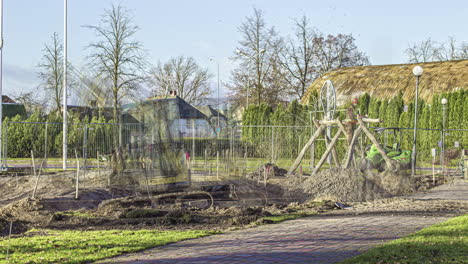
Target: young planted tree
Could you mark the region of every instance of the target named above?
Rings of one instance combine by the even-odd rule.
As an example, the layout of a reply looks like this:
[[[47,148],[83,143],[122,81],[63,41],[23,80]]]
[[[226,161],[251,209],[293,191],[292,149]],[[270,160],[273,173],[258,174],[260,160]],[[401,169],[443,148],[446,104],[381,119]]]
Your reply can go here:
[[[180,56],[178,57],[172,58],[164,64],[160,63],[151,71],[151,80],[154,85],[152,92],[153,95],[163,95],[172,90],[176,91],[177,95],[189,103],[197,105],[212,93],[209,82],[212,77],[207,68],[203,68],[197,64],[193,57],[188,57]]]
[[[85,27],[95,32],[96,38],[88,47],[90,54],[88,58],[91,66],[99,77],[104,79],[109,83],[108,92],[112,96],[113,108],[113,119],[115,123],[121,124],[122,122],[120,111],[120,107],[123,99],[132,96],[137,91],[139,83],[144,81],[144,76],[145,60],[141,43],[134,38],[139,28],[134,24],[130,11],[121,5],[116,6],[112,5],[111,9],[105,9],[99,25],[95,26],[87,25]],[[122,144],[120,136],[121,132],[119,127],[119,137],[114,136],[114,146],[116,149]]]
[[[44,53],[41,61],[38,65],[39,70],[39,76],[42,81],[41,86],[44,88],[48,98],[52,98],[54,105],[56,111],[61,112],[61,104],[63,89],[62,83],[63,73],[63,48],[61,40],[59,38],[57,33],[54,33],[52,37],[52,44],[45,44],[43,51]]]

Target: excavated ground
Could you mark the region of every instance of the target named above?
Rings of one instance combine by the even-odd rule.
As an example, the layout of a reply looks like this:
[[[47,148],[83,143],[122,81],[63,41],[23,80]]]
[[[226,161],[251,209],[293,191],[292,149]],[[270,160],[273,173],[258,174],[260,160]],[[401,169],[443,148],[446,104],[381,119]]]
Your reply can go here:
[[[294,213],[321,213],[339,210],[335,202],[348,203],[353,205],[353,209],[358,208],[364,209],[407,208],[411,205],[445,211],[453,211],[454,207],[466,205],[435,201],[414,202],[410,199],[389,198],[428,188],[432,185],[422,179],[412,180],[408,175],[385,172],[381,174],[363,173],[356,170],[325,170],[313,177],[299,176],[286,177],[284,171],[272,168],[268,181],[264,181],[264,172],[248,175],[245,179],[216,183],[230,187],[230,199],[215,199],[214,206],[203,209],[184,205],[177,200],[161,202],[149,199],[147,193],[85,186],[80,192],[80,199],[74,200],[73,176],[64,174],[51,177],[44,177],[41,181],[35,199],[30,199],[36,177],[0,177],[0,235],[7,235],[12,222],[12,234],[20,234],[32,228],[50,228],[84,230],[107,229],[156,229],[175,230],[200,229],[223,230],[243,226],[262,221],[262,217]]]

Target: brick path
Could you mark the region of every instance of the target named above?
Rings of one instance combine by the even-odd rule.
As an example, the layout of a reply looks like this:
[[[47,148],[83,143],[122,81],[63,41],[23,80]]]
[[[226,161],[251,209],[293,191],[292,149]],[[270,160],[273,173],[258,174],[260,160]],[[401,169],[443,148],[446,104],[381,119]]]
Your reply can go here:
[[[333,263],[359,254],[363,251],[377,245],[403,236],[430,225],[447,220],[449,216],[395,215],[369,214],[351,215],[340,215],[318,216],[289,221],[273,225],[268,225],[197,239],[179,242],[162,247],[146,250],[138,253],[124,255],[108,260],[102,263]],[[451,192],[454,199],[467,198],[468,184],[458,184],[456,185],[439,187],[432,192],[426,194],[413,196],[420,198],[437,199],[441,194],[443,199],[451,199]]]

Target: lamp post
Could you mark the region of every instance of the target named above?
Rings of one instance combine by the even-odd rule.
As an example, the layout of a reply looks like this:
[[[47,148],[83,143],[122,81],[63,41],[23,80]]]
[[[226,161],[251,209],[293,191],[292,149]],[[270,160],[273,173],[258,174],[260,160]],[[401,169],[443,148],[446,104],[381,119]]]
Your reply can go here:
[[[251,56],[245,53],[240,50],[236,50],[236,53],[249,59],[248,68],[249,75],[250,75],[253,56]],[[247,109],[249,106],[249,96],[250,80],[250,76],[248,76],[247,93],[246,95],[247,99]],[[259,55],[265,52],[267,50],[263,49],[261,50],[257,50],[256,58],[259,59]],[[260,85],[259,83],[258,85]]]
[[[445,136],[446,118],[446,109],[448,101],[445,97],[441,101],[442,106],[443,110],[443,114],[442,131],[442,143],[441,150],[442,158],[441,162],[442,166],[442,171],[444,174],[445,170]]]
[[[412,71],[414,75],[416,77],[416,81],[415,102],[414,123],[413,148],[412,151],[412,174],[410,175],[414,176],[415,174],[416,160],[416,150],[417,130],[417,124],[418,104],[418,96],[419,84],[419,80],[423,73],[423,68],[419,66],[415,66]]]

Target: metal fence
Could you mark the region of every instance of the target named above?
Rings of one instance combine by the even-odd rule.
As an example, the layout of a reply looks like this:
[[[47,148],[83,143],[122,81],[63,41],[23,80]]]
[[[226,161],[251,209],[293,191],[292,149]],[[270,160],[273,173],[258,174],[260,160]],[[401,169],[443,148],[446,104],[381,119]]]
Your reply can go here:
[[[210,175],[249,173],[266,163],[271,163],[283,168],[289,167],[314,131],[312,127],[304,126],[227,126],[217,131],[216,127],[198,124],[179,128],[178,136],[173,136],[171,144],[177,144],[194,172]],[[108,123],[91,123],[89,124],[70,124],[68,133],[70,166],[75,166],[75,158],[88,166],[95,167],[98,160],[110,160],[117,141],[121,142],[121,146],[128,160],[139,160],[154,146],[157,140],[145,125],[136,123],[119,125]],[[7,167],[31,167],[33,158],[47,160],[46,168],[60,168],[62,153],[62,123],[42,123],[8,122],[4,126],[3,164]],[[444,139],[441,130],[433,129],[418,129],[417,159],[419,167],[430,167],[432,162],[432,149],[437,149],[436,165],[442,164],[442,141],[444,141],[446,165],[454,165],[459,155],[459,150],[468,148],[468,130],[454,129],[446,129]],[[413,132],[412,128],[401,128],[401,136],[395,135],[393,130],[385,130],[379,137],[383,145],[391,145],[398,142],[402,149],[412,150]],[[301,165],[306,172],[312,168],[325,149],[326,140],[322,139],[308,150]],[[346,139],[342,137],[338,146],[338,155],[343,158],[346,148]],[[357,149],[362,153],[370,143],[362,138]]]
[[[177,128],[177,134],[171,135],[170,129],[162,127],[156,128],[136,123],[119,125],[105,123],[69,124],[69,135],[68,171],[62,171],[62,123],[36,123],[10,122],[4,124],[2,161],[12,187],[1,194],[4,200],[30,195],[31,190],[38,191],[39,195],[59,195],[66,190],[78,194],[78,189],[108,188],[133,192],[137,195],[152,191],[164,191],[189,187],[193,184],[201,184],[240,181],[248,185],[252,180],[263,186],[267,186],[265,172],[267,167],[272,168],[275,164],[275,173],[285,174],[309,138],[314,133],[314,129],[308,126],[225,126],[220,129],[207,125],[194,125]],[[424,170],[440,171],[443,165],[454,171],[460,156],[460,150],[468,148],[468,130],[446,130],[444,136],[440,130],[418,129],[418,136],[417,174],[425,174]],[[327,146],[323,138],[307,150],[297,172],[301,175],[309,175]],[[413,129],[401,129],[401,140],[390,130],[384,130],[378,137],[383,145],[401,144],[401,149],[412,149]],[[362,158],[365,150],[371,144],[362,136],[357,145],[357,159]],[[337,157],[343,160],[347,147],[347,140],[342,136],[337,146]],[[445,141],[445,156],[442,157],[440,141]],[[120,142],[121,158],[116,153],[116,142]],[[433,158],[431,154],[433,148],[437,149],[437,157]],[[36,175],[36,177],[20,177],[20,176]],[[281,184],[281,179],[277,179],[277,184]]]

